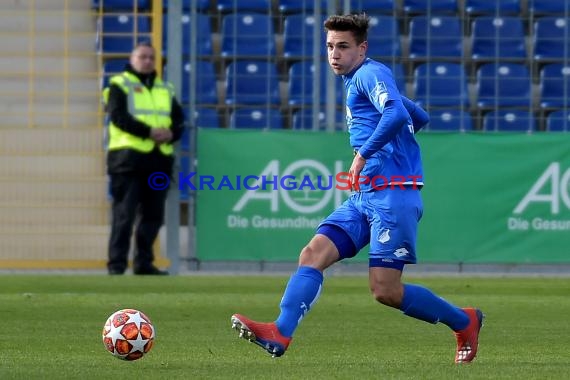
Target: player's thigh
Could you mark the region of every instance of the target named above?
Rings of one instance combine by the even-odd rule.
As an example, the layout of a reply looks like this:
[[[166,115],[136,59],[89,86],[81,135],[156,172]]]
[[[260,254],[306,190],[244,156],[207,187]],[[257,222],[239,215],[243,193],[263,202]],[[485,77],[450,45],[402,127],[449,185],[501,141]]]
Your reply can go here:
[[[363,213],[359,204],[360,200],[361,194],[355,193],[325,219],[321,223],[317,229],[317,233],[323,233],[329,237],[338,249],[339,256],[339,260],[353,257],[370,242],[370,228],[367,217]]]
[[[402,269],[404,263],[416,263],[416,248],[417,226],[422,214],[421,199],[417,190],[394,190],[372,196],[369,203],[371,215],[370,267],[384,267]]]

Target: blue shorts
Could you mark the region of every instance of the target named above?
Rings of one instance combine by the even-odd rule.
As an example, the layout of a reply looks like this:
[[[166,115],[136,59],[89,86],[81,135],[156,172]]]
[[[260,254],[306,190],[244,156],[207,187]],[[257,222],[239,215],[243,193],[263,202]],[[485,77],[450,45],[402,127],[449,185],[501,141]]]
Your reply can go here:
[[[354,244],[355,251],[351,254],[349,250],[339,250],[342,259],[353,256],[370,243],[369,262],[370,267],[389,267],[402,269],[403,264],[416,263],[416,249],[417,226],[423,214],[423,208],[420,191],[416,189],[408,188],[402,189],[397,188],[380,191],[366,192],[355,192],[340,206],[322,222],[317,230],[332,226],[339,227],[348,235]]]

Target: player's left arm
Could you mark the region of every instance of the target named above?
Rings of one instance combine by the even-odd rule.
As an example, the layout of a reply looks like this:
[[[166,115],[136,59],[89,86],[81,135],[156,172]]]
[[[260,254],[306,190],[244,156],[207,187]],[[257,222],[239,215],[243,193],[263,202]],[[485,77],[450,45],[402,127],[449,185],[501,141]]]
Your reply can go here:
[[[429,123],[429,116],[426,111],[419,107],[416,103],[404,96],[401,96],[402,102],[407,111],[412,119],[414,130],[414,134],[420,131],[423,127]]]

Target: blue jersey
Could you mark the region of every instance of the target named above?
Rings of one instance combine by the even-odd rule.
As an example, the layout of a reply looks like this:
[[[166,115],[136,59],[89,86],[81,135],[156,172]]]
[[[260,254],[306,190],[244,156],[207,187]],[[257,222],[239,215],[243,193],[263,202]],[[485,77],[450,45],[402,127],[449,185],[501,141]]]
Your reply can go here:
[[[377,61],[367,58],[361,65],[348,75],[343,75],[346,92],[346,116],[350,137],[350,143],[354,150],[360,149],[380,126],[387,102],[392,101],[401,102],[402,100],[390,69]],[[370,180],[376,177],[374,186],[370,183],[360,185],[361,191],[366,191],[382,189],[383,185],[402,183],[412,185],[423,185],[423,173],[420,149],[414,135],[414,127],[411,118],[405,109],[401,107],[406,114],[407,122],[397,126],[394,135],[388,141],[369,157],[364,157],[368,160],[361,174]]]

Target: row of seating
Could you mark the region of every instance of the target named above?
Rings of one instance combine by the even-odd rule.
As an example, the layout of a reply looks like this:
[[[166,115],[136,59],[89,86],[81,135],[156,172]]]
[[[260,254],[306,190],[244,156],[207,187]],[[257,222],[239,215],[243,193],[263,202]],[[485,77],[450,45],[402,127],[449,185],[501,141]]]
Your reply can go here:
[[[473,20],[469,47],[464,42],[462,20],[454,16],[416,16],[409,21],[409,47],[407,56],[402,56],[403,51],[401,35],[396,18],[379,15],[372,18],[369,33],[369,55],[377,58],[398,57],[402,59],[422,60],[433,59],[458,60],[465,59],[469,53],[471,59],[480,62],[503,59],[524,61],[530,56],[537,62],[546,62],[570,59],[570,18],[548,17],[535,20],[530,37],[532,43],[530,55],[527,47],[525,30],[522,19],[517,17],[480,17]],[[222,59],[264,57],[298,59],[312,56],[313,48],[312,37],[316,19],[311,15],[296,14],[286,17],[284,23],[282,58],[277,56],[277,41],[282,38],[275,33],[271,16],[252,13],[233,13],[223,17],[220,33],[220,54]],[[101,15],[99,27],[99,51],[103,54],[127,54],[138,39],[150,37],[151,25],[149,16],[116,15]],[[197,53],[203,57],[212,57],[216,54],[212,37],[213,31],[210,17],[205,14],[196,14],[197,30]],[[190,54],[191,29],[191,17],[186,13],[181,19],[183,56]],[[320,55],[324,57],[326,53],[324,32],[321,32]],[[167,47],[167,27],[164,21],[164,46]]]
[[[434,131],[473,131],[477,130],[490,131],[526,131],[531,132],[541,130],[557,132],[564,131],[570,131],[570,109],[559,110],[548,113],[545,118],[545,126],[540,126],[540,120],[543,115],[538,115],[527,110],[509,110],[505,109],[487,112],[481,115],[474,115],[470,112],[457,109],[430,110],[430,122],[425,130]],[[291,114],[283,113],[277,108],[247,108],[238,108],[229,112],[229,119],[226,124],[226,114],[213,108],[197,108],[194,117],[194,121],[197,126],[204,128],[226,128],[245,129],[249,128],[260,129],[276,129],[289,128],[297,130],[313,130],[312,116],[312,109],[308,108],[296,111]],[[335,130],[345,129],[343,111],[338,109],[335,115]],[[326,130],[326,123],[324,111],[319,111],[319,130]],[[480,128],[477,121],[478,117],[482,118]]]
[[[538,104],[533,104],[531,74],[525,65],[513,63],[489,63],[480,66],[476,73],[476,104],[470,104],[467,76],[461,63],[432,62],[417,66],[411,79],[413,93],[408,95],[402,65],[397,64],[392,67],[401,93],[415,99],[423,107],[469,108],[486,109],[504,107],[527,107],[537,106],[543,109],[550,109],[570,106],[570,65],[556,64],[547,64],[540,71]],[[197,61],[196,74],[196,97],[195,102],[199,105],[216,105],[224,103],[229,106],[252,105],[270,105],[277,106],[287,103],[290,107],[312,105],[313,101],[313,88],[314,64],[310,61],[301,61],[291,65],[287,78],[281,78],[278,74],[276,65],[266,61],[241,60],[229,64],[220,82],[224,83],[223,94],[218,94],[218,80],[213,63],[206,61]],[[104,81],[101,87],[105,87],[110,76],[122,71],[126,61],[106,61],[104,68]],[[182,104],[190,101],[190,63],[186,62],[184,68],[181,95]],[[327,100],[327,75],[330,70],[324,61],[320,70],[320,103],[325,104]],[[342,104],[342,85],[339,77],[335,77],[336,83],[336,104]],[[287,83],[286,99],[282,99],[280,88],[280,80]]]
[[[525,9],[522,4],[526,4],[526,9],[530,14],[537,14],[568,13],[570,9],[570,0],[466,0],[462,2],[456,0],[350,0],[350,6],[352,10],[365,10],[371,12],[379,12],[394,13],[400,9],[407,14],[430,13],[459,13],[463,10],[468,14],[511,14],[520,15]],[[283,13],[306,12],[313,12],[316,2],[312,0],[250,0],[246,1],[238,0],[195,0],[197,9],[203,12],[215,9],[221,12],[251,11],[262,12],[270,12],[276,10]],[[102,8],[106,10],[131,10],[135,7],[143,11],[151,9],[151,0],[92,0],[92,7],[96,9]],[[191,9],[191,0],[182,0],[183,9],[187,10]],[[326,0],[321,0],[321,9],[326,10],[328,6]],[[168,0],[163,0],[163,7],[168,9]]]

